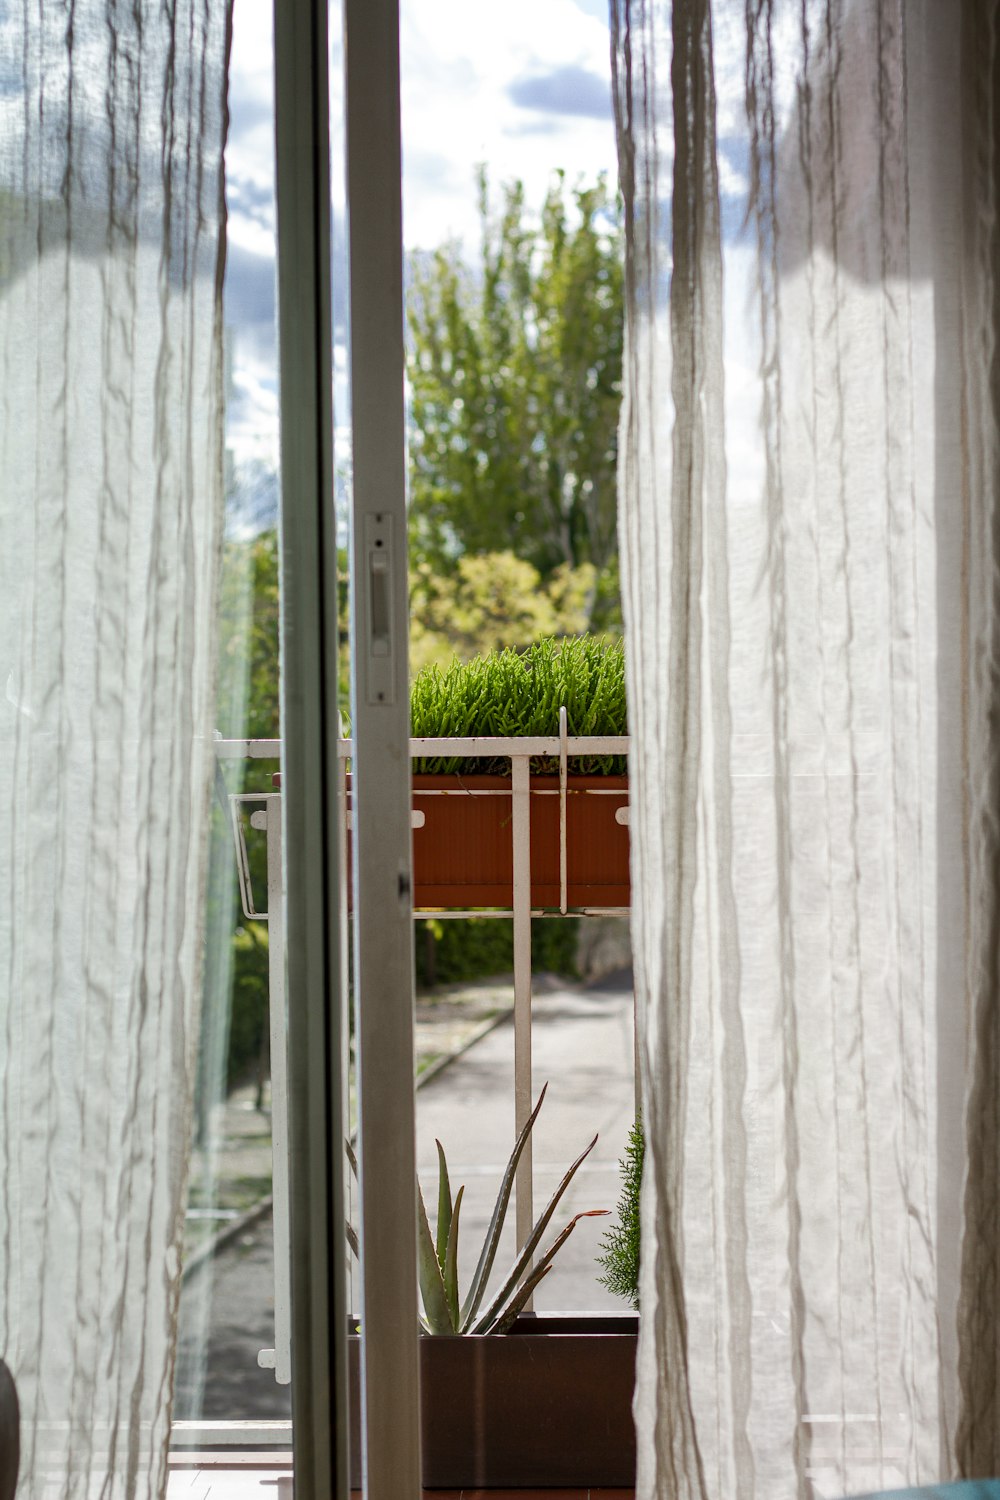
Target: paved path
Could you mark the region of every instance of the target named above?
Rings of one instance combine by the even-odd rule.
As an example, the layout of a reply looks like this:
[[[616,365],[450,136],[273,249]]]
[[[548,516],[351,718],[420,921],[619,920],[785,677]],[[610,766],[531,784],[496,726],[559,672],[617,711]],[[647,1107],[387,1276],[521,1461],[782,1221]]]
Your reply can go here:
[[[540,1209],[568,1166],[596,1132],[600,1139],[555,1213],[549,1238],[576,1212],[589,1208],[615,1208],[618,1196],[618,1163],[633,1114],[631,976],[626,974],[594,985],[552,988],[536,996],[532,1013],[535,1094],[548,1079],[549,1092],[535,1128],[535,1200]],[[202,1415],[208,1418],[287,1416],[288,1390],[275,1385],[271,1372],[256,1369],[256,1350],[273,1342],[271,1222],[268,1216],[255,1224],[187,1280],[182,1309],[177,1416],[196,1416],[201,1400],[193,1355],[199,1323],[209,1331],[209,1357]],[[464,1183],[460,1269],[467,1285],[513,1142],[513,1027],[507,1020],[417,1092],[418,1162],[430,1214],[436,1204],[436,1136],[446,1148],[453,1189]],[[607,1220],[582,1220],[560,1254],[537,1297],[538,1309],[582,1310],[621,1307],[598,1283],[594,1260]],[[513,1257],[513,1203],[495,1274],[498,1279]]]
[[[633,1048],[631,979],[625,976],[593,987],[572,986],[535,998],[532,1041],[534,1098],[548,1080],[547,1095],[534,1129],[534,1202],[537,1217],[571,1163],[596,1133],[599,1140],[558,1206],[543,1245],[576,1213],[591,1208],[615,1209],[619,1193],[618,1163],[633,1116]],[[463,1182],[466,1190],[461,1213],[460,1274],[466,1286],[491,1216],[499,1184],[515,1138],[513,1108],[513,1026],[504,1023],[417,1094],[418,1164],[429,1214],[434,1216],[437,1193],[436,1137],[444,1145],[454,1192]],[[535,1305],[541,1310],[596,1310],[623,1306],[598,1284],[594,1260],[607,1220],[581,1220],[540,1287]],[[512,1203],[497,1265],[499,1276],[514,1255],[514,1208]]]

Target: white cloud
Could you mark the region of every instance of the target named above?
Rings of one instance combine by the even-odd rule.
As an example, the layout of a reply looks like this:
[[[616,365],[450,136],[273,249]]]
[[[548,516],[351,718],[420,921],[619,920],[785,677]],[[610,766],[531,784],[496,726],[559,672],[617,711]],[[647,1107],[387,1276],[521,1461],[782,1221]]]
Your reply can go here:
[[[253,254],[274,256],[274,172],[272,0],[235,0],[233,39],[230,69],[230,131],[226,154],[227,177],[229,186],[229,234],[232,241]]]
[[[428,248],[456,235],[474,253],[479,237],[475,176],[478,163],[486,163],[494,186],[515,176],[524,180],[529,206],[538,207],[556,169],[591,182],[603,170],[614,183],[617,169],[610,101],[606,120],[560,110],[560,90],[524,89],[524,83],[558,75],[561,80],[578,76],[587,101],[610,75],[608,28],[600,0],[505,0],[504,6],[487,6],[480,0],[402,0],[401,45],[404,182],[404,236],[408,248]],[[274,260],[274,164],[271,0],[236,0],[230,79],[231,125],[226,161],[229,192],[229,238],[234,252],[228,304],[239,317],[265,304],[260,291],[261,259]],[[240,460],[277,452],[278,412],[274,353],[259,327],[236,327],[233,345],[233,376],[227,438]],[[331,83],[334,197],[341,174],[342,126],[335,113],[342,105],[336,32]],[[347,412],[343,349],[336,361],[337,412]],[[519,94],[549,107],[526,108],[514,99]]]
[[[243,328],[231,331],[231,371],[227,396],[226,443],[240,462],[255,459],[276,467],[279,453],[277,379],[273,341],[259,335],[256,329]]]
[[[404,236],[408,246],[427,248],[455,235],[472,250],[479,238],[474,177],[477,164],[486,163],[494,185],[516,176],[524,181],[529,204],[539,204],[555,170],[564,168],[571,182],[579,176],[591,181],[603,170],[614,183],[617,170],[614,132],[610,109],[605,120],[518,106],[511,94],[512,86],[542,75],[579,69],[601,81],[610,77],[608,25],[570,0],[506,0],[501,7],[461,0],[401,0],[401,48],[404,173]]]

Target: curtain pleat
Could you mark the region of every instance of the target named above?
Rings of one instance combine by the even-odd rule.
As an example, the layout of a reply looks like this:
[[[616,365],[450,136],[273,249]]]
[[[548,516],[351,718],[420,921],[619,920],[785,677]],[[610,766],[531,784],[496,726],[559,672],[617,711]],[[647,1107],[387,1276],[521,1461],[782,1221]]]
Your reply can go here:
[[[777,1500],[997,1473],[1000,1164],[998,997],[998,669],[997,84],[996,5],[891,0],[615,0],[611,40],[627,239],[627,336],[620,475],[620,529],[629,672],[635,954],[646,1153],[638,1382],[639,1496]]]
[[[173,0],[153,7],[119,0],[40,0],[0,16],[0,345],[3,361],[0,413],[0,1341],[22,1397],[23,1494],[161,1494],[165,1485],[183,1208],[200,981],[205,853],[212,752],[215,599],[222,517],[222,357],[223,171],[228,10],[224,0]]]
[[[968,415],[964,438],[971,534],[967,542],[970,724],[977,727],[968,744],[969,928],[966,982],[973,1067],[965,1130],[966,1151],[958,1363],[962,1403],[956,1444],[960,1472],[974,1476],[1000,1473],[1000,1042],[1000,608],[1000,507],[981,503],[1000,491],[1000,355],[997,333],[1000,322],[1000,244],[997,221],[997,185],[1000,168],[1000,66],[997,43],[998,7],[979,0],[970,7],[962,39],[962,148],[965,164],[963,216],[968,252],[963,264],[962,300],[965,325],[963,388]]]

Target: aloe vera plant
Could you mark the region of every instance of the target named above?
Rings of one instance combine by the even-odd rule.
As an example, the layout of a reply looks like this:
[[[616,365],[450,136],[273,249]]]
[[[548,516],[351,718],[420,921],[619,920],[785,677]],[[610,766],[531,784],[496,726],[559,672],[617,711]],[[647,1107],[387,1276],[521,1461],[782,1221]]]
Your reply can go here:
[[[428,1334],[498,1334],[508,1331],[581,1218],[603,1216],[608,1210],[591,1210],[575,1215],[564,1227],[532,1267],[531,1260],[562,1197],[576,1173],[597,1142],[597,1135],[568,1169],[485,1310],[481,1310],[496,1255],[517,1168],[522,1153],[545,1096],[547,1083],[517,1140],[504,1173],[494,1210],[469,1288],[463,1299],[458,1286],[459,1226],[464,1187],[460,1187],[453,1201],[446,1158],[441,1143],[437,1142],[439,1173],[436,1233],[432,1234],[422,1192],[418,1186],[418,1243],[419,1279],[423,1309],[422,1326]]]
[[[553,1260],[581,1218],[607,1216],[609,1209],[589,1210],[575,1215],[559,1233],[533,1267],[530,1261],[561,1199],[580,1166],[598,1142],[597,1134],[567,1170],[485,1312],[480,1311],[495,1260],[519,1161],[548,1090],[546,1082],[508,1160],[485,1239],[468,1292],[462,1299],[458,1284],[459,1223],[465,1186],[460,1187],[453,1201],[446,1157],[440,1141],[436,1141],[439,1169],[436,1235],[432,1235],[422,1191],[418,1180],[418,1270],[423,1313],[420,1324],[426,1334],[500,1334],[508,1331],[543,1277],[550,1271]],[[345,1234],[353,1254],[359,1256],[357,1230],[347,1221]],[[358,1162],[349,1141],[344,1142],[353,1175],[358,1178]]]

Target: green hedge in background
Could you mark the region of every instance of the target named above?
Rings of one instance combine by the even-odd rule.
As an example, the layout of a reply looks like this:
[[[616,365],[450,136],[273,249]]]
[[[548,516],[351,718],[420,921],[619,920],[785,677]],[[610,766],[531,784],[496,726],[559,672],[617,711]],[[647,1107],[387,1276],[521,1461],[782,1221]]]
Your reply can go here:
[[[227,1067],[227,1090],[252,1078],[258,1082],[269,1074],[268,961],[268,937],[266,924],[255,922],[239,927],[234,935],[232,951],[233,959],[229,1040]]]
[[[477,980],[513,972],[513,925],[510,919],[471,918],[440,921],[419,919],[415,924],[416,983],[423,988]],[[268,934],[265,925],[254,923],[238,928],[233,939],[232,995],[227,1066],[227,1089],[251,1081],[258,1082],[268,1075]],[[578,978],[576,959],[579,918],[537,919],[532,922],[532,966],[535,973],[550,972],[568,978]]]
[[[415,922],[415,961],[418,986],[445,985],[511,973],[513,969],[513,924],[511,919],[482,918],[422,919]],[[579,918],[532,920],[532,967],[535,972],[551,972],[567,978],[577,978],[576,954]]]

